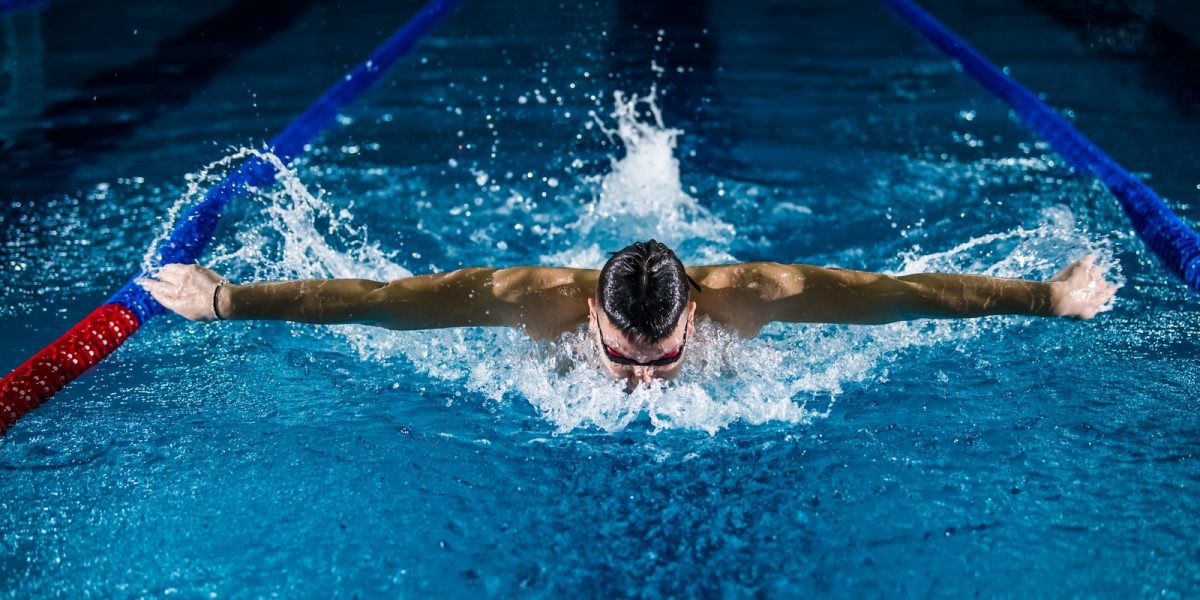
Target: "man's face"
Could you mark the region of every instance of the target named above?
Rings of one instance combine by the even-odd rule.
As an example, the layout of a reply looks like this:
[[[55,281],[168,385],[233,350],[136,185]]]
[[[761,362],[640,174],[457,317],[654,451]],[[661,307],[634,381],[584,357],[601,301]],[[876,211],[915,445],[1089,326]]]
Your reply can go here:
[[[649,386],[654,379],[671,379],[680,371],[686,351],[685,339],[694,337],[694,323],[695,301],[689,303],[672,333],[655,343],[637,343],[627,337],[609,321],[606,314],[597,304],[594,298],[589,298],[590,319],[589,330],[595,335],[602,365],[611,375],[626,382],[627,389],[631,390],[642,384]],[[615,363],[605,350],[604,346],[632,362],[649,363],[672,357],[678,351],[678,359],[662,365],[631,365]]]

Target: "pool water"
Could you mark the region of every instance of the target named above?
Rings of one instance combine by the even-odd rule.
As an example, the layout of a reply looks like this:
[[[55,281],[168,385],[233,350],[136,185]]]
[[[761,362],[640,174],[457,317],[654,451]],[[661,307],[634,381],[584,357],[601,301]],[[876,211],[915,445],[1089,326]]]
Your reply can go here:
[[[703,320],[679,381],[626,394],[596,368],[592,342],[580,332],[543,345],[499,328],[409,332],[257,322],[197,324],[170,315],[154,319],[111,357],[22,420],[0,442],[0,588],[8,597],[79,596],[755,596],[1194,596],[1200,588],[1200,439],[1196,425],[1200,315],[1193,295],[1148,253],[1105,188],[1073,172],[975,84],[875,3],[741,1],[737,3],[464,3],[273,187],[233,202],[203,262],[238,282],[316,276],[390,278],[477,265],[555,264],[599,268],[607,251],[654,236],[693,264],[759,259],[897,272],[952,271],[1044,279],[1088,251],[1123,285],[1114,307],[1090,322],[1009,317],[872,326],[771,324],[758,339],[737,340]],[[272,10],[247,1],[170,8],[136,0],[118,17],[99,3],[63,3],[0,15],[5,78],[0,79],[0,139],[5,149],[0,255],[0,368],[11,369],[63,332],[132,275],[178,211],[280,128],[419,7],[419,3],[299,2]],[[926,7],[1046,99],[1157,191],[1191,224],[1200,220],[1193,160],[1200,119],[1185,84],[1188,64],[1145,60],[1163,39],[1189,40],[1169,19],[1170,3],[1138,2],[1102,36],[1038,2],[936,2]]]

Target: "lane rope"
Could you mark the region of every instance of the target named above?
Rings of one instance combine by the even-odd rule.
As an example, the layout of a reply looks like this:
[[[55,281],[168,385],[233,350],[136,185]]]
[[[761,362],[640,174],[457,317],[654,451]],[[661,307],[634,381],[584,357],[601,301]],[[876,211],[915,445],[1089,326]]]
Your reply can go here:
[[[36,8],[39,9],[45,6],[61,0],[0,0],[0,14],[26,9]]]
[[[147,273],[140,271],[102,305],[48,346],[37,353],[0,381],[0,435],[4,434],[17,420],[52,396],[77,377],[109,355],[147,321],[165,310],[135,281]],[[304,152],[305,145],[327,129],[341,110],[382,77],[385,72],[457,4],[459,0],[432,0],[373,52],[370,57],[347,74],[269,142],[268,147],[285,165]],[[205,197],[185,213],[158,249],[159,264],[195,262],[212,238],[223,210],[230,200],[248,187],[263,187],[273,184],[276,173],[272,164],[252,156],[206,193]]]
[[[1118,200],[1134,228],[1147,245],[1165,264],[1194,290],[1200,291],[1200,235],[1175,214],[1151,188],[1124,168],[1084,135],[1056,111],[1040,100],[1036,95],[999,69],[978,51],[939,22],[934,17],[910,0],[881,0],[906,24],[923,36],[943,53],[959,62],[965,71],[996,97],[1005,102],[1020,118],[1024,124],[1047,142],[1078,171],[1091,174],[1102,182]]]

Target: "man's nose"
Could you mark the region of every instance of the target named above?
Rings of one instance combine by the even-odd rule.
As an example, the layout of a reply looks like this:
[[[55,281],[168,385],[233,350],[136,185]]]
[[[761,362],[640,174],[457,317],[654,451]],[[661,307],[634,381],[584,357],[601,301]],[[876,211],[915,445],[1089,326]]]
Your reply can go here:
[[[634,379],[639,383],[650,386],[654,378],[653,375],[653,370],[649,367],[635,367],[634,374]]]

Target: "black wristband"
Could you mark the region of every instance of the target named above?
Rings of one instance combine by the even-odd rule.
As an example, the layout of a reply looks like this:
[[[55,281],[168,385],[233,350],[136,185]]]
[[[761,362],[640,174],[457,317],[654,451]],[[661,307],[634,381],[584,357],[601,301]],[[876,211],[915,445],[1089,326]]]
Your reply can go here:
[[[221,288],[229,282],[226,280],[222,279],[217,285],[214,291],[212,302],[213,313],[216,320],[222,321],[225,320],[220,314],[218,308],[218,299]]]

